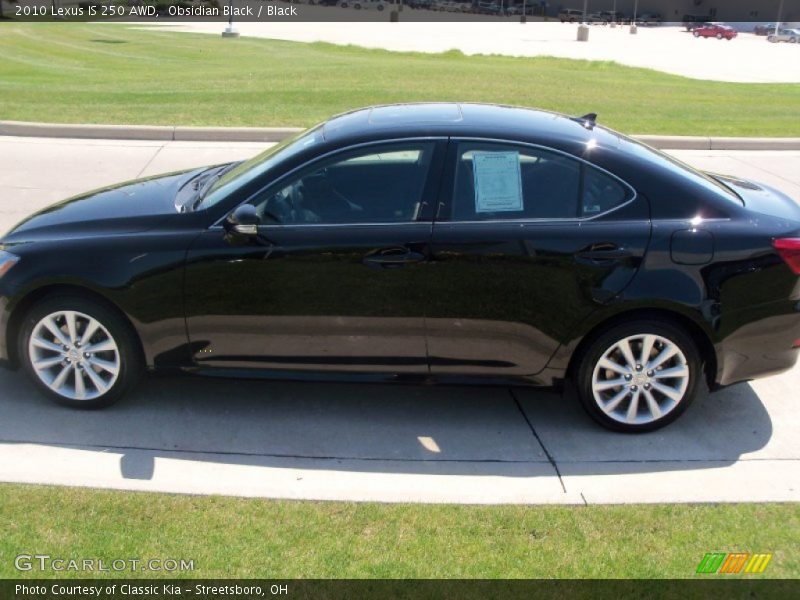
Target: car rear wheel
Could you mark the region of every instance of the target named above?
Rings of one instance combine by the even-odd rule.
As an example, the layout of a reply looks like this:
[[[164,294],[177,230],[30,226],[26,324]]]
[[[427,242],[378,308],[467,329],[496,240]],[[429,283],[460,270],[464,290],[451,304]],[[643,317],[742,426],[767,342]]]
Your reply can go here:
[[[18,342],[18,350],[24,370],[42,392],[53,400],[63,405],[80,408],[98,408],[108,406],[117,400],[137,382],[142,370],[142,361],[135,335],[128,324],[118,315],[99,303],[80,297],[53,297],[45,300],[34,306],[25,317]]]
[[[683,330],[668,322],[642,320],[619,325],[600,334],[586,349],[578,365],[577,384],[580,400],[590,415],[601,424],[610,429],[627,432],[641,432],[654,430],[667,425],[683,413],[694,398],[701,369],[701,362],[694,342]]]

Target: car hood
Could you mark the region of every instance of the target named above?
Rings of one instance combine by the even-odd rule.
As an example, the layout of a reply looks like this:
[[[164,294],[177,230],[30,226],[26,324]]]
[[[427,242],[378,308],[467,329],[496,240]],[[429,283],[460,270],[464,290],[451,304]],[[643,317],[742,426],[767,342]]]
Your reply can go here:
[[[161,175],[130,181],[82,194],[57,203],[39,211],[21,221],[4,237],[3,242],[11,242],[40,237],[80,235],[101,235],[111,233],[133,233],[147,230],[157,225],[160,217],[176,214],[175,197],[181,186],[199,171],[194,170]]]

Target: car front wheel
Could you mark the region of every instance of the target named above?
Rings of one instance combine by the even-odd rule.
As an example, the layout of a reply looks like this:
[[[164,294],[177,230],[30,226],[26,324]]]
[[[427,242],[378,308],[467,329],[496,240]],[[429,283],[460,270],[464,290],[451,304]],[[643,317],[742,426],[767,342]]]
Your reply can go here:
[[[142,370],[142,361],[135,335],[125,320],[101,304],[81,297],[53,297],[45,300],[34,306],[25,317],[18,343],[18,351],[24,370],[43,393],[60,404],[80,408],[98,408],[108,406],[117,400],[136,383]]]
[[[694,398],[701,370],[701,362],[694,342],[683,330],[665,321],[634,321],[607,330],[592,341],[583,354],[577,370],[577,384],[580,400],[590,415],[601,424],[610,429],[627,432],[643,432],[660,428],[675,420],[687,408]]]

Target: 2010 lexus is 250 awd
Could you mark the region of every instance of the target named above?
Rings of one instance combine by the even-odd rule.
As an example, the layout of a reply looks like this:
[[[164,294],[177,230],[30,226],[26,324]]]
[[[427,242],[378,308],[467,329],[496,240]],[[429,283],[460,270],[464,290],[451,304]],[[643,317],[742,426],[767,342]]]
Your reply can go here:
[[[145,369],[172,369],[240,377],[349,378],[419,381],[496,382],[556,386],[570,379],[587,411],[604,426],[623,431],[647,431],[671,422],[685,410],[701,385],[719,387],[788,369],[796,363],[800,344],[800,205],[774,188],[737,178],[703,173],[597,124],[595,114],[579,118],[520,108],[469,104],[414,104],[368,108],[341,115],[273,147],[251,160],[138,180],[66,200],[27,218],[4,237],[0,254],[0,356],[11,366],[21,365],[42,392],[70,407],[102,407],[120,398]]]

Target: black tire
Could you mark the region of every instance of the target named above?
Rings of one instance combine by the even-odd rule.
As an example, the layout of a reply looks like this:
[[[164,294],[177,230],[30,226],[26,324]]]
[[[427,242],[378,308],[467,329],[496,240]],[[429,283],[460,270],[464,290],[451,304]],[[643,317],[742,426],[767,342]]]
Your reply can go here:
[[[621,323],[601,331],[585,348],[578,358],[574,375],[577,394],[582,404],[591,417],[608,429],[629,433],[637,433],[655,430],[665,426],[677,419],[690,405],[696,395],[698,383],[702,378],[702,362],[694,340],[683,329],[670,321],[657,319],[647,319]],[[611,417],[599,406],[593,391],[593,376],[598,362],[611,347],[619,341],[630,337],[647,334],[655,335],[668,340],[677,346],[685,358],[685,364],[689,370],[688,382],[683,395],[668,412],[659,418],[641,423],[626,423]],[[620,406],[623,410],[626,406],[624,402]],[[641,407],[647,407],[646,401]]]
[[[700,35],[698,31],[697,33],[696,29],[694,32],[693,30],[693,36],[696,38],[698,38]]]
[[[31,307],[23,319],[17,341],[17,351],[23,369],[34,384],[42,393],[55,402],[72,408],[93,409],[106,407],[117,401],[135,386],[144,371],[144,363],[137,337],[130,325],[115,311],[96,301],[76,295],[47,297]],[[118,373],[113,384],[99,396],[89,399],[74,399],[60,394],[50,388],[39,376],[31,361],[29,350],[29,341],[37,325],[44,317],[60,311],[72,311],[86,315],[98,321],[107,331],[115,343],[118,352],[119,366]],[[72,382],[75,377],[73,368]]]

